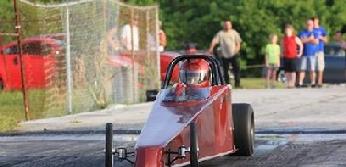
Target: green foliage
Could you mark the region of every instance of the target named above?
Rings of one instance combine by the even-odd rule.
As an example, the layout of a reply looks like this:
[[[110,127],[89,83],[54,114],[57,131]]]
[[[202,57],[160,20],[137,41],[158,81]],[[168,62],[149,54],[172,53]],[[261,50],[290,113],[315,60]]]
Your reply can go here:
[[[124,1],[130,4],[137,5],[153,5],[157,3],[157,1],[155,0],[126,0]]]
[[[14,18],[13,5],[12,0],[0,0],[0,32],[2,32],[11,33],[15,31],[14,28]],[[11,37],[5,36],[0,36],[0,45],[5,43],[11,40]]]

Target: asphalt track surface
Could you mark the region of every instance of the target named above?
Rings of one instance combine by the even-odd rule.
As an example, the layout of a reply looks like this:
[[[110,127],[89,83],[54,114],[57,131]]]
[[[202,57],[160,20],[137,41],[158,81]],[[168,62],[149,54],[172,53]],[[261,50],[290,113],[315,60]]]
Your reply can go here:
[[[256,138],[255,154],[251,157],[229,156],[220,157],[215,159],[206,161],[201,163],[200,167],[233,167],[256,166],[281,166],[328,167],[333,167],[346,166],[346,134],[258,134]],[[0,167],[29,167],[33,166],[42,167],[95,167],[104,166],[104,135],[75,135],[62,135],[56,136],[52,135],[40,136],[24,136],[8,138],[2,138],[0,142]],[[122,143],[116,142],[116,146],[123,146],[131,148],[135,142],[130,142]],[[126,162],[115,162],[115,165],[121,167],[130,167],[131,165]]]

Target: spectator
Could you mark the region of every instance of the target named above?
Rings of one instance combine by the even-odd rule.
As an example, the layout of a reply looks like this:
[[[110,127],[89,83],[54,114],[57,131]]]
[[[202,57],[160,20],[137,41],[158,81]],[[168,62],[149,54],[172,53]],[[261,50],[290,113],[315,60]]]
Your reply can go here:
[[[208,51],[209,53],[213,53],[213,51],[214,47],[218,44],[220,44],[222,54],[217,56],[220,56],[221,58],[223,68],[224,76],[226,83],[230,84],[229,73],[230,63],[232,66],[232,70],[235,77],[235,88],[240,87],[240,67],[239,56],[238,54],[240,50],[240,46],[241,40],[240,36],[238,32],[232,28],[232,24],[231,21],[224,21],[224,25],[223,30],[221,30],[216,34],[211,43]]]
[[[314,27],[313,20],[309,19],[306,23],[306,29],[305,29],[301,32],[299,36],[303,44],[303,55],[300,59],[300,65],[299,80],[298,87],[302,87],[305,76],[305,72],[309,70],[310,74],[311,86],[313,87],[317,86],[315,85],[316,77],[315,73],[316,61],[316,57],[315,55],[318,42],[318,38],[316,32],[315,34],[313,29]]]
[[[151,51],[159,51],[160,48],[158,47],[157,38],[152,33],[148,32],[147,35],[147,40],[146,45],[147,43],[147,49]]]
[[[160,28],[157,36],[154,36],[151,32],[147,33],[147,48],[152,51],[156,51],[163,52],[167,44],[166,34],[165,33],[162,29],[161,21],[158,22]],[[159,41],[159,43],[156,42]]]
[[[120,50],[119,40],[118,35],[117,36],[118,30],[116,26],[112,28],[111,28],[107,35],[108,49],[108,54],[111,55],[115,55],[116,52]]]
[[[334,42],[339,45],[342,47],[340,48],[346,49],[346,41],[343,40],[341,31],[337,31],[334,36],[333,39],[334,37]]]
[[[137,24],[138,26],[138,18],[135,16],[136,17],[132,18],[130,24],[127,24],[123,26],[121,33],[121,40],[123,45],[126,50],[131,51],[138,51],[139,49],[139,38],[140,38],[139,34],[139,30]]]
[[[283,56],[284,67],[285,73],[287,80],[287,87],[290,88],[294,88],[296,83],[297,62],[298,58],[301,57],[303,50],[303,45],[300,39],[295,35],[293,26],[291,25],[286,25],[285,29],[285,33],[284,37],[281,42],[281,56]],[[298,48],[296,47],[299,46],[299,53],[297,53]]]
[[[325,66],[324,53],[324,45],[327,41],[327,34],[324,28],[319,25],[319,21],[318,17],[314,17],[312,18],[314,25],[314,31],[317,35],[317,37],[319,41],[317,47],[316,55],[317,59],[317,85],[320,89],[323,85],[323,74]]]
[[[334,38],[333,44],[334,43],[341,46],[342,49],[346,51],[346,42],[343,38],[342,33],[341,31],[337,31],[334,36],[333,38]],[[346,68],[344,73],[345,75],[345,79],[346,77]],[[346,64],[346,56],[345,58],[345,66]]]
[[[270,43],[266,45],[265,54],[265,63],[267,70],[267,74],[266,78],[267,88],[271,88],[274,87],[274,83],[276,80],[276,75],[277,71],[280,66],[280,46],[277,44],[278,38],[276,34],[271,34],[270,37]]]
[[[160,28],[159,35],[159,50],[160,52],[164,51],[164,50],[167,45],[167,38],[165,33],[162,28],[162,23],[160,20],[159,24]]]

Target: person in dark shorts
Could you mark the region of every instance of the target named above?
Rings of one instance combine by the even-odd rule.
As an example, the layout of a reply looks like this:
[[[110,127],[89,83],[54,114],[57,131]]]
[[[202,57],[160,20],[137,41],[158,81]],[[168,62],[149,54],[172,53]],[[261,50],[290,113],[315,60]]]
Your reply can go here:
[[[281,54],[283,58],[285,74],[287,79],[287,87],[290,88],[294,88],[295,86],[296,81],[297,63],[297,59],[302,55],[303,51],[303,45],[301,41],[295,34],[294,29],[292,25],[286,25],[285,29],[285,33],[284,37],[281,42],[281,49],[282,53]],[[297,51],[299,47],[299,54]]]

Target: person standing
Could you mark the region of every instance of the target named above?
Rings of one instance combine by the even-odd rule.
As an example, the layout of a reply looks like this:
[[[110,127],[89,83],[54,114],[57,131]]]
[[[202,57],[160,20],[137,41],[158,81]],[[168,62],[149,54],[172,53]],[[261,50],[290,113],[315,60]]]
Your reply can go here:
[[[162,27],[162,23],[160,20],[159,25],[160,28],[159,33],[159,51],[162,52],[163,52],[165,48],[167,45],[167,39],[166,34],[163,30]]]
[[[305,29],[301,32],[300,32],[299,36],[303,44],[303,55],[300,59],[300,65],[299,80],[298,87],[302,87],[305,76],[305,72],[309,70],[310,76],[311,86],[313,87],[317,86],[315,85],[316,73],[315,75],[316,62],[316,51],[318,43],[318,38],[316,33],[314,33],[314,27],[313,20],[309,19],[306,23],[306,29]]]
[[[317,85],[320,89],[323,85],[323,74],[325,66],[324,53],[324,46],[328,39],[327,38],[327,34],[324,28],[319,25],[319,21],[318,17],[314,17],[312,18],[314,25],[314,31],[317,35],[318,40],[319,40],[317,47],[316,53],[317,61]]]
[[[280,66],[280,47],[277,43],[278,39],[278,36],[275,34],[271,34],[269,38],[270,42],[270,43],[266,45],[265,54],[265,63],[267,70],[267,74],[266,78],[267,88],[271,88],[274,87],[274,84],[276,80],[276,75],[277,71]]]
[[[285,75],[287,79],[287,87],[290,88],[294,88],[296,83],[297,63],[297,59],[302,56],[303,50],[303,45],[300,39],[295,35],[293,26],[291,25],[286,25],[285,29],[285,33],[284,37],[281,42],[281,56],[283,57],[283,61],[285,73]],[[297,52],[298,50],[299,48],[299,53]]]
[[[334,35],[333,40],[334,38],[334,42],[332,43],[334,43],[341,46],[342,49],[346,50],[346,42],[343,38],[341,31],[337,31]]]
[[[138,19],[135,15],[135,17],[131,19],[130,24],[127,24],[122,27],[121,35],[121,39],[123,47],[128,51],[138,51],[139,49],[139,40],[140,36],[138,26]]]
[[[209,53],[213,53],[213,51],[214,47],[218,44],[220,44],[221,50],[221,55],[217,55],[221,58],[223,68],[224,76],[225,80],[227,84],[230,84],[229,73],[230,64],[232,65],[232,69],[235,79],[235,86],[236,88],[240,87],[240,62],[238,52],[239,54],[240,48],[241,40],[240,36],[238,32],[232,28],[232,24],[231,21],[227,20],[228,21],[224,21],[223,30],[219,31],[213,38],[208,51]]]

